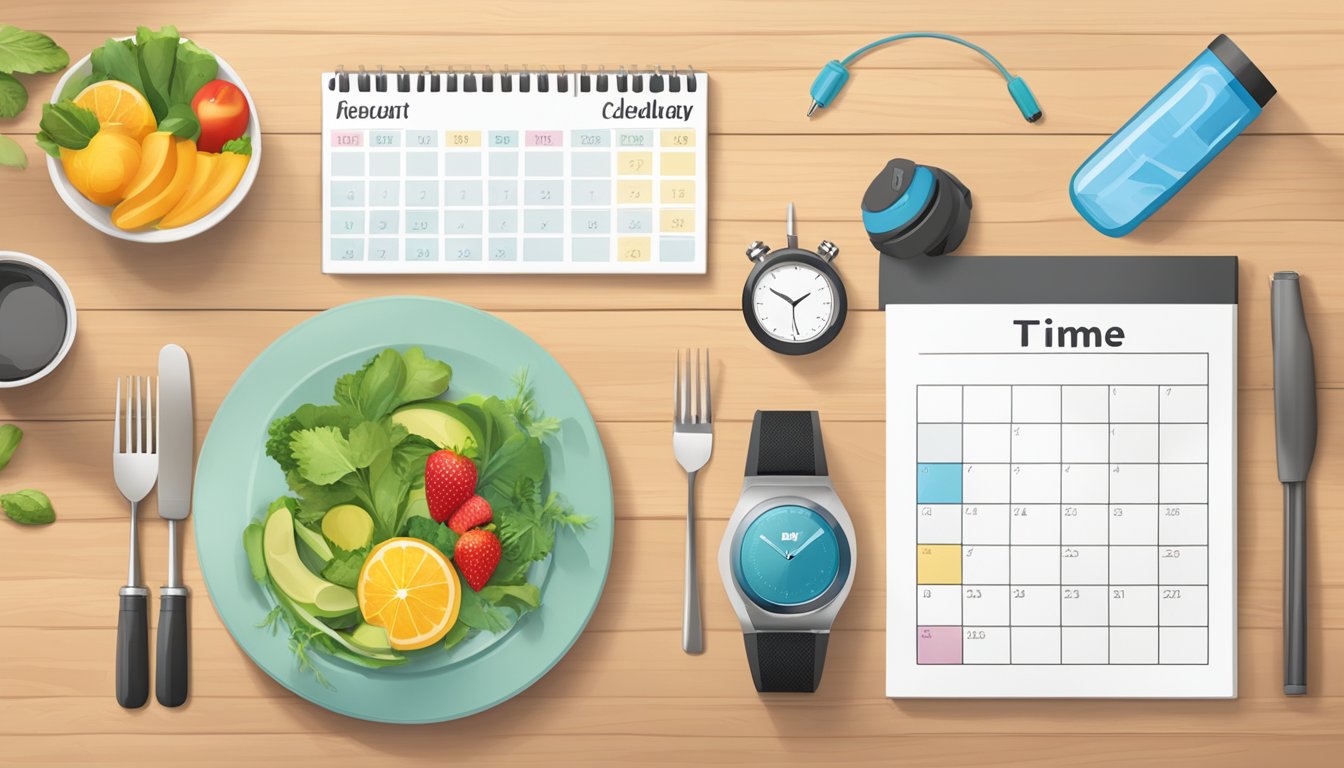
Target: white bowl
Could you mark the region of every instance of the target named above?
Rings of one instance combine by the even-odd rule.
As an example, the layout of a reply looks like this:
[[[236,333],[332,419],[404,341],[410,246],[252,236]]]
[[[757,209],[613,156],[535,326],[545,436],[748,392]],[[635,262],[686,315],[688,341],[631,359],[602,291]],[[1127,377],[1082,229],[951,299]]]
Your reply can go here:
[[[120,229],[111,223],[111,209],[96,204],[86,198],[70,183],[61,164],[57,159],[47,156],[47,166],[54,186],[69,208],[83,220],[101,232],[124,240],[148,243],[163,243],[181,241],[206,231],[228,216],[247,195],[256,177],[261,158],[261,134],[256,107],[244,83],[223,58],[215,54],[218,66],[217,78],[231,82],[241,90],[249,106],[249,120],[246,134],[251,137],[252,155],[242,178],[236,188],[217,208],[201,218],[182,227],[160,230],[151,228],[131,231]],[[71,78],[85,78],[91,71],[91,53],[68,68],[53,91],[51,102],[56,103]]]
[[[60,295],[65,307],[66,317],[66,333],[61,346],[55,357],[43,368],[36,373],[24,379],[9,381],[0,381],[0,389],[21,387],[39,380],[43,378],[60,365],[67,355],[75,339],[77,327],[77,314],[73,297],[66,282],[53,268],[41,260],[27,254],[11,251],[0,251],[0,263],[11,262],[23,264],[33,268],[47,277],[55,286]]]

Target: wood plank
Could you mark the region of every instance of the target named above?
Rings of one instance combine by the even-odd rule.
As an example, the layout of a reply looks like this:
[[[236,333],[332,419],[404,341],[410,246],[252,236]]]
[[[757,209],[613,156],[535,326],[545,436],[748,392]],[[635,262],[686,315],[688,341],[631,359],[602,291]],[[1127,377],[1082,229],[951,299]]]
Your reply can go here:
[[[550,71],[598,66],[642,68],[661,61],[666,67],[692,64],[711,75],[710,131],[717,134],[962,134],[1110,134],[1210,42],[1208,31],[1152,37],[1104,32],[1073,33],[989,32],[974,37],[1029,83],[1046,113],[1035,125],[1023,120],[1005,92],[1003,80],[984,59],[964,48],[935,41],[911,41],[862,58],[842,98],[810,121],[805,115],[809,86],[822,64],[872,41],[875,31],[802,33],[791,37],[788,45],[759,46],[755,36],[736,30],[689,35],[641,36],[588,33],[562,37],[505,30],[491,35],[452,33],[443,36],[281,33],[200,33],[183,26],[185,33],[225,58],[241,74],[253,98],[266,133],[318,133],[321,123],[318,71],[362,64],[417,71],[426,66],[461,69],[545,64]],[[1344,66],[1344,48],[1335,32],[1237,34],[1236,39],[1284,94],[1326,93],[1336,85],[1333,73]],[[1281,96],[1246,130],[1258,134],[1344,133],[1344,105],[1335,99],[1287,100]],[[58,40],[76,60],[114,33],[129,34],[128,29],[60,34]],[[33,105],[48,99],[60,75],[27,78]],[[35,134],[41,113],[35,106],[5,128],[9,133]],[[527,62],[500,60],[501,51],[528,50]]]
[[[221,7],[177,7],[171,15],[181,29],[245,32],[303,31],[316,36],[358,29],[367,34],[444,35],[472,29],[483,34],[524,33],[563,36],[589,34],[597,27],[609,34],[654,37],[649,30],[664,34],[757,30],[762,37],[786,39],[822,29],[861,32],[872,36],[913,29],[952,29],[968,35],[985,31],[1104,32],[1144,35],[1151,38],[1177,33],[1208,35],[1211,18],[1225,33],[1341,31],[1341,21],[1328,2],[1283,2],[1267,12],[1264,6],[1201,0],[1174,4],[1160,0],[1139,0],[1099,12],[1089,5],[1036,0],[1021,0],[1010,7],[993,0],[969,0],[958,5],[956,17],[937,5],[903,7],[895,19],[884,0],[852,0],[828,5],[820,16],[815,1],[781,0],[771,3],[768,18],[763,18],[760,4],[749,0],[692,0],[676,5],[633,6],[594,0],[572,0],[562,13],[547,13],[551,6],[541,0],[525,0],[507,5],[456,6],[450,11],[434,0],[401,0],[392,11],[387,7],[342,9],[338,14],[320,0],[299,0],[278,4],[246,0]],[[124,29],[134,19],[156,20],[163,14],[156,0],[128,0],[112,8],[95,0],[68,0],[56,16],[40,5],[17,6],[7,11],[11,24],[48,31],[100,31]]]

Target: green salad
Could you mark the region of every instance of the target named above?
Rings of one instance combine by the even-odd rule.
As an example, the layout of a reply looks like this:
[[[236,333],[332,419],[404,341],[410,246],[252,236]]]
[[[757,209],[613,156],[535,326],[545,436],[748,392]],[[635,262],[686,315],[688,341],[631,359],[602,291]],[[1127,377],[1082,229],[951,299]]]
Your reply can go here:
[[[541,606],[540,589],[528,581],[529,566],[550,556],[559,529],[585,527],[588,521],[549,488],[545,441],[560,429],[558,420],[540,415],[524,371],[515,376],[515,390],[503,397],[475,393],[457,400],[446,399],[453,370],[414,347],[401,351],[386,348],[360,368],[337,379],[331,403],[306,404],[270,423],[265,451],[284,473],[290,491],[245,528],[243,542],[252,575],[274,599],[275,606],[261,624],[289,630],[289,644],[301,666],[320,676],[309,655],[314,650],[369,668],[403,664],[411,653],[451,648],[476,631],[505,632],[524,614]]]

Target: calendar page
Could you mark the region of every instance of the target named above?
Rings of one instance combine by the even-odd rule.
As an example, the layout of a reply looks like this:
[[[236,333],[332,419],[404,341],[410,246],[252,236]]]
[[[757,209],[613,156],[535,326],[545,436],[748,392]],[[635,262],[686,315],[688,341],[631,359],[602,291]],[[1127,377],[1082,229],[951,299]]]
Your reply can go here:
[[[1236,516],[1235,479],[1236,305],[938,304],[887,306],[888,402],[888,695],[894,697],[1233,697],[1236,691]]]
[[[704,73],[575,74],[514,73],[418,75],[376,80],[385,90],[370,86],[370,76],[323,74],[323,270],[334,273],[704,273],[706,268],[706,189],[708,78]]]

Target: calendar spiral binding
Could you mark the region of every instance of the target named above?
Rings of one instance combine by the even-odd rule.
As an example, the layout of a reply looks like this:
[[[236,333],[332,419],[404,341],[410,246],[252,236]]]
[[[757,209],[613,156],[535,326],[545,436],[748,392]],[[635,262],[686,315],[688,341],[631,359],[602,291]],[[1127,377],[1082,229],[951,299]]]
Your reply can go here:
[[[501,92],[576,93],[605,92],[628,93],[695,92],[698,87],[696,70],[689,66],[684,69],[628,69],[623,67],[611,72],[602,67],[594,72],[585,68],[577,72],[552,72],[545,69],[495,72],[491,70],[424,70],[417,72],[402,71],[391,73],[381,70],[370,72],[362,68],[357,72],[348,72],[341,68],[328,80],[328,89],[333,91],[386,92],[390,89],[400,93],[423,92]]]

